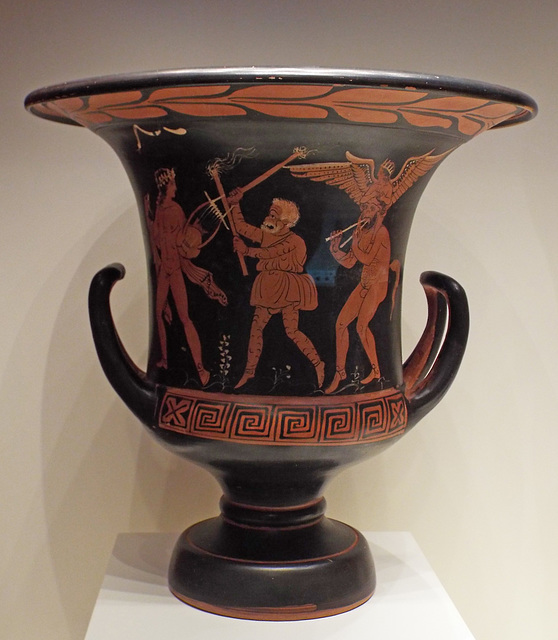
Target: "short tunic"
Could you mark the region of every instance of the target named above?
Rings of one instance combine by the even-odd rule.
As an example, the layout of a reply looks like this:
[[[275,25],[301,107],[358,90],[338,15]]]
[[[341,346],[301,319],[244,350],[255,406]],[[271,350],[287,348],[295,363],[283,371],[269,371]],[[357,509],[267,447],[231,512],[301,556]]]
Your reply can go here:
[[[262,247],[249,249],[249,254],[259,259],[257,266],[258,274],[253,284],[250,302],[251,306],[258,306],[277,310],[290,306],[300,310],[314,310],[318,304],[318,292],[313,278],[308,273],[303,273],[307,255],[304,239],[290,231],[286,234],[278,238],[262,231]]]

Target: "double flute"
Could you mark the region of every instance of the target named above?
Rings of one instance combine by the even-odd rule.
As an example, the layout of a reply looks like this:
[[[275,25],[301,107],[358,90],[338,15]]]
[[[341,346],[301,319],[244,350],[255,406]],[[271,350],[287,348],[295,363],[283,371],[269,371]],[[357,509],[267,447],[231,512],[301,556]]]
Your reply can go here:
[[[325,241],[328,242],[335,238],[336,238],[342,235],[346,232],[356,227],[363,227],[368,225],[370,221],[366,219],[367,220],[360,220],[350,225],[342,230],[337,231],[333,233],[329,236],[325,238]],[[354,238],[352,233],[344,242],[340,244],[340,248],[344,247]]]
[[[328,242],[335,238],[356,227],[360,224],[360,221],[357,221],[349,226],[342,230],[337,231],[333,233],[329,236],[325,238],[325,241]]]

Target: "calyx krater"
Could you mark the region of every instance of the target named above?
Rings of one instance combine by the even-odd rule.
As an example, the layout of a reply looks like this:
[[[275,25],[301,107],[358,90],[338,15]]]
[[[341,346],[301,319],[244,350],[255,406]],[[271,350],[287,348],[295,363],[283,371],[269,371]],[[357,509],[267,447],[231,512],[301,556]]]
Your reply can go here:
[[[444,77],[415,74],[315,69],[249,69],[172,71],[97,78],[40,89],[27,97],[26,108],[42,118],[87,127],[108,142],[120,157],[134,188],[144,232],[151,286],[151,338],[147,372],[140,371],[126,354],[113,323],[109,303],[110,288],[125,274],[122,265],[107,266],[92,279],[89,312],[95,343],[105,374],[119,395],[159,443],[210,470],[222,486],[221,515],[192,526],[179,537],[169,571],[169,587],[179,598],[199,608],[229,616],[269,620],[314,618],[346,611],[368,600],[375,588],[374,566],[366,541],[357,530],[324,516],[323,485],[338,469],[381,451],[399,439],[444,396],[462,360],[468,333],[468,301],[459,283],[439,273],[427,272],[420,277],[428,302],[428,322],[419,343],[403,365],[400,334],[401,288],[406,246],[418,198],[440,162],[459,146],[483,131],[526,121],[536,114],[536,105],[528,96],[502,87]]]

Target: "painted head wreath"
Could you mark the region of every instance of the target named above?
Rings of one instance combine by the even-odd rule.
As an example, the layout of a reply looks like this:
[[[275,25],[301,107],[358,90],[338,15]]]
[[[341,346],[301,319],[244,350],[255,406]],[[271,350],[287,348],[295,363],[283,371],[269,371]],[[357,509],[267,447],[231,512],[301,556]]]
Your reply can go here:
[[[171,168],[160,168],[155,173],[155,181],[158,188],[160,189],[176,179],[175,169]]]

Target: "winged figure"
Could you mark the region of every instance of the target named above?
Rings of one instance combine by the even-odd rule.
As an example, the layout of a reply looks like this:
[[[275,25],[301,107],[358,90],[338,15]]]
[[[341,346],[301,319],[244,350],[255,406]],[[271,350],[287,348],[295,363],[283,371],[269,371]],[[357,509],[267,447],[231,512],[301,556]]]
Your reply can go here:
[[[356,321],[356,331],[369,362],[370,371],[360,382],[365,385],[382,379],[374,335],[371,329],[371,324],[379,306],[387,297],[391,270],[396,274],[392,295],[392,314],[400,278],[401,267],[399,260],[391,258],[391,240],[389,232],[382,222],[390,208],[418,179],[426,174],[452,150],[434,156],[431,151],[423,155],[409,158],[396,176],[392,177],[396,164],[390,159],[384,160],[376,172],[374,160],[360,158],[346,151],[347,162],[333,162],[288,166],[293,176],[324,183],[343,189],[360,208],[359,220],[345,229],[333,232],[327,239],[332,256],[342,267],[349,269],[361,264],[360,281],[348,297],[338,315],[335,328],[336,350],[336,361],[335,374],[324,393],[329,394],[342,391],[344,387],[339,388],[347,377],[346,366],[350,340],[349,325]],[[341,235],[352,228],[354,234],[341,245]],[[351,241],[349,251],[344,251],[343,247]]]
[[[441,154],[435,155],[431,151],[421,156],[412,157],[407,160],[396,177],[391,177],[395,169],[395,163],[387,158],[380,166],[376,175],[374,159],[360,158],[347,151],[346,156],[348,162],[332,162],[297,165],[292,165],[288,167],[293,176],[326,183],[344,190],[362,209],[373,199],[380,199],[388,208],[396,202],[418,179],[426,174],[439,162],[454,149],[451,149]]]

